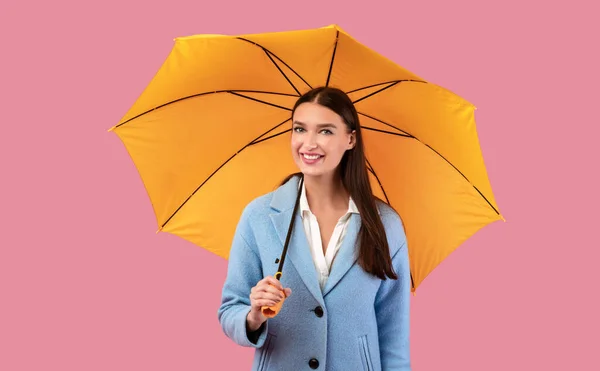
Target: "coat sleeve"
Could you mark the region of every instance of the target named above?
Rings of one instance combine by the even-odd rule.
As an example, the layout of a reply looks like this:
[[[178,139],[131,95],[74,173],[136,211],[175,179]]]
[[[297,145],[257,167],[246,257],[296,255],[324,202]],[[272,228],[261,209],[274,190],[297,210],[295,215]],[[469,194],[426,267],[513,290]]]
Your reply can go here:
[[[248,210],[246,209],[242,214],[234,235],[229,257],[227,274],[223,288],[221,302],[218,312],[218,318],[224,334],[240,346],[259,348],[264,345],[268,328],[267,321],[255,333],[248,333],[246,325],[246,318],[251,308],[249,295],[252,288],[263,278],[260,258],[250,230]]]
[[[375,307],[378,328],[382,370],[387,371],[411,371],[409,335],[410,315],[410,292],[411,284],[409,259],[406,238],[403,232],[393,232],[401,235],[401,239],[396,239],[395,243],[400,245],[392,257],[392,262],[394,269],[398,276],[398,280],[387,279],[382,283],[376,298]]]

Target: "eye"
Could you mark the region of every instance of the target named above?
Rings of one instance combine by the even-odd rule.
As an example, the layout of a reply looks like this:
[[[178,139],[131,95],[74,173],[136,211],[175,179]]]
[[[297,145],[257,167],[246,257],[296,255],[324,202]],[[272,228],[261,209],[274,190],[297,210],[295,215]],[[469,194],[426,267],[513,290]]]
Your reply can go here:
[[[293,128],[294,131],[299,133],[305,130],[301,127],[298,126]]]
[[[322,129],[322,133],[327,134],[325,135],[330,135],[334,133],[332,131],[328,129],[324,129],[323,131]]]

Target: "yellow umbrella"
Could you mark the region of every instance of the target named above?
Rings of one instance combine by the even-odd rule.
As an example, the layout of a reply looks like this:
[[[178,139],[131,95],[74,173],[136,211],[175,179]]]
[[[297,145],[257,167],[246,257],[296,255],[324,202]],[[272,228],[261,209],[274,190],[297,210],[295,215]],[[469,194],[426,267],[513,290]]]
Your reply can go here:
[[[232,36],[222,35],[200,35],[176,38],[174,47],[165,62],[130,110],[112,130],[122,140],[138,170],[153,206],[159,230],[177,235],[227,259],[236,225],[243,209],[253,198],[273,190],[285,176],[297,171],[289,148],[290,110],[298,96],[312,87],[327,85],[342,89],[352,98],[360,114],[373,188],[377,196],[391,204],[401,215],[407,234],[414,291],[431,271],[462,243],[484,226],[502,218],[493,195],[480,149],[474,118],[474,106],[460,97],[413,74],[358,42],[337,25],[317,29]]]

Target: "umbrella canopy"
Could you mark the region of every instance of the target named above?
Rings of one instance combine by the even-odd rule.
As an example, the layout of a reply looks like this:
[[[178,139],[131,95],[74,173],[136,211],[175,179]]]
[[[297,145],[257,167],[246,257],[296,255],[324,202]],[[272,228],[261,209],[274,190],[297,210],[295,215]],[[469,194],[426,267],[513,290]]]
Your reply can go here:
[[[254,198],[275,189],[284,177],[297,171],[290,150],[291,109],[300,95],[311,88],[324,85],[340,88],[352,98],[359,113],[374,193],[399,211],[406,230],[414,290],[450,253],[482,227],[502,218],[492,192],[478,141],[473,104],[445,89],[426,81],[358,42],[336,25],[316,29],[232,36],[224,35],[199,35],[177,38],[171,53],[139,98],[112,131],[121,139],[138,170],[153,207],[159,230],[177,235],[226,259],[242,209]]]

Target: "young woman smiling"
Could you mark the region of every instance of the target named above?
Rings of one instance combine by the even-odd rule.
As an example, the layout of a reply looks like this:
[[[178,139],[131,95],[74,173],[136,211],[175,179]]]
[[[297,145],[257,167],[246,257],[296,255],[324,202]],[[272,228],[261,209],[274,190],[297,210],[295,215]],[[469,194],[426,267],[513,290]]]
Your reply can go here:
[[[299,98],[292,112],[291,154],[300,172],[291,175],[274,191],[257,198],[247,205],[240,219],[233,242],[218,317],[225,334],[238,345],[256,348],[252,370],[302,370],[307,369],[352,371],[411,370],[409,343],[409,320],[410,274],[405,232],[399,215],[389,206],[374,196],[370,185],[359,118],[353,103],[343,91],[329,87],[314,88]],[[276,261],[281,255],[291,219],[294,223],[286,257],[291,261],[280,281],[271,275]],[[285,297],[285,303],[275,317],[266,317],[262,308],[278,305]]]

